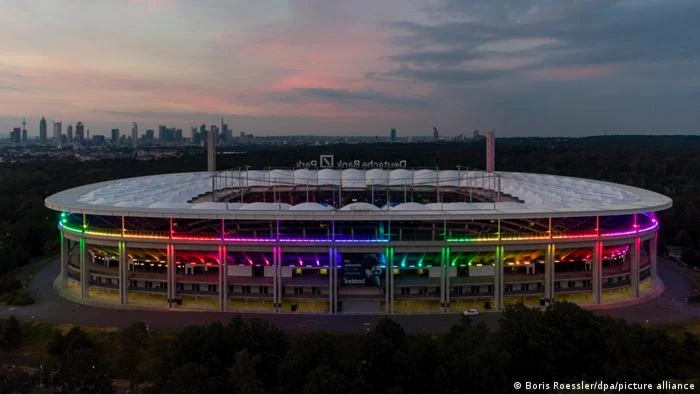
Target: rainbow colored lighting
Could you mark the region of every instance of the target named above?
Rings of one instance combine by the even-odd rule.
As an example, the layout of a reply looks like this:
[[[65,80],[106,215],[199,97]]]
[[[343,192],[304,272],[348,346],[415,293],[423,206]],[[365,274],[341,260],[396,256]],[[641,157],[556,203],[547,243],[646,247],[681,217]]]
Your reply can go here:
[[[185,235],[163,232],[154,232],[119,229],[94,229],[85,224],[80,228],[72,227],[67,224],[68,213],[62,212],[60,216],[59,227],[71,232],[108,237],[122,238],[123,237],[156,240],[168,239],[190,241],[220,241],[234,243],[328,243],[355,244],[370,244],[387,243],[391,240],[384,238],[377,239],[315,238],[308,239],[298,238],[284,238],[242,237],[229,237],[217,235]],[[499,238],[499,234],[491,234],[484,236],[447,238],[446,242],[453,243],[508,241],[534,241],[551,239],[555,240],[566,239],[591,239],[632,235],[638,233],[643,233],[658,228],[659,224],[653,213],[645,215],[649,218],[650,224],[645,227],[635,224],[628,230],[615,231],[598,234],[594,233],[571,235],[559,235],[503,236]],[[452,260],[452,265],[456,265],[456,260]],[[405,266],[404,261],[401,266]]]

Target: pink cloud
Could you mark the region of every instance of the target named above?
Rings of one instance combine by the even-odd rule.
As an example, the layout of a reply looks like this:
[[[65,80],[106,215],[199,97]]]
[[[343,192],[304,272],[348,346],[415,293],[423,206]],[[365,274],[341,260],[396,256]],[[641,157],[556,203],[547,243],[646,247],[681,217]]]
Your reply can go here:
[[[545,68],[529,72],[528,77],[532,79],[567,80],[586,79],[602,77],[612,74],[617,70],[614,64],[602,64],[600,65],[572,66],[566,67],[559,67]]]

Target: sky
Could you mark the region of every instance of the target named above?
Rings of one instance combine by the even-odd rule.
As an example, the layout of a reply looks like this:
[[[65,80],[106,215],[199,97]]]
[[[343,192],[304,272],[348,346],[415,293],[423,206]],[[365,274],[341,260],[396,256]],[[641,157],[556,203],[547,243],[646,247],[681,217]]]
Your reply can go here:
[[[65,126],[82,120],[93,134],[102,134],[114,127],[127,131],[136,120],[141,131],[162,124],[189,129],[193,124],[218,124],[223,116],[235,134],[244,131],[260,135],[387,135],[393,126],[400,136],[432,135],[434,125],[444,137],[494,129],[498,136],[578,136],[608,134],[698,134],[700,129],[700,3],[696,0],[233,0],[0,0],[0,137],[26,116],[30,135],[37,135],[39,118],[62,120]]]

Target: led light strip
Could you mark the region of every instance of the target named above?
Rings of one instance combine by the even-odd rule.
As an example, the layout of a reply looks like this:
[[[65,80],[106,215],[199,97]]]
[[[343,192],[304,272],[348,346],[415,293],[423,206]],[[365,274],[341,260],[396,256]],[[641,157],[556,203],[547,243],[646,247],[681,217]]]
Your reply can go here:
[[[269,238],[258,238],[224,237],[223,241],[238,243],[271,243],[275,242],[284,243],[384,243],[391,242],[387,239],[315,239],[283,238],[279,239]],[[199,241],[221,241],[219,236],[186,236],[175,234],[171,237],[166,235],[156,235],[132,234],[130,229],[124,232],[124,237],[147,239],[165,239]],[[71,232],[112,237],[122,237],[121,229],[110,231],[90,229],[86,226],[82,230],[71,227],[67,225],[66,213],[61,213],[60,227]],[[633,229],[599,234],[603,238],[629,235],[646,232],[659,227],[659,223],[652,213],[650,219],[651,225],[642,229],[636,224]],[[493,236],[466,238],[448,238],[447,242],[453,243],[468,242],[488,242],[499,241],[498,235]],[[543,240],[550,239],[548,236],[508,236],[500,238],[500,241],[514,241]],[[552,236],[551,239],[560,240],[565,239],[584,239],[597,238],[598,234],[582,234],[580,235],[560,235]]]

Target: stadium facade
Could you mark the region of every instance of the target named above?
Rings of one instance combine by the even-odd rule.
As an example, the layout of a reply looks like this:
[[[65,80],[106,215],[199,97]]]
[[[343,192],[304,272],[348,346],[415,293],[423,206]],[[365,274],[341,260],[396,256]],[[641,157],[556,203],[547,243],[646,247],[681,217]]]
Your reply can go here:
[[[409,169],[393,162],[389,168],[310,168],[261,170],[248,169],[149,176],[92,184],[64,191],[46,198],[46,205],[60,214],[61,268],[56,284],[65,293],[89,302],[127,305],[238,311],[355,313],[359,312],[390,313],[451,312],[473,307],[498,310],[511,301],[539,305],[563,298],[586,306],[642,296],[657,284],[656,259],[658,223],[655,212],[671,207],[671,199],[647,190],[607,182],[538,174],[482,171],[460,168],[453,170]]]

